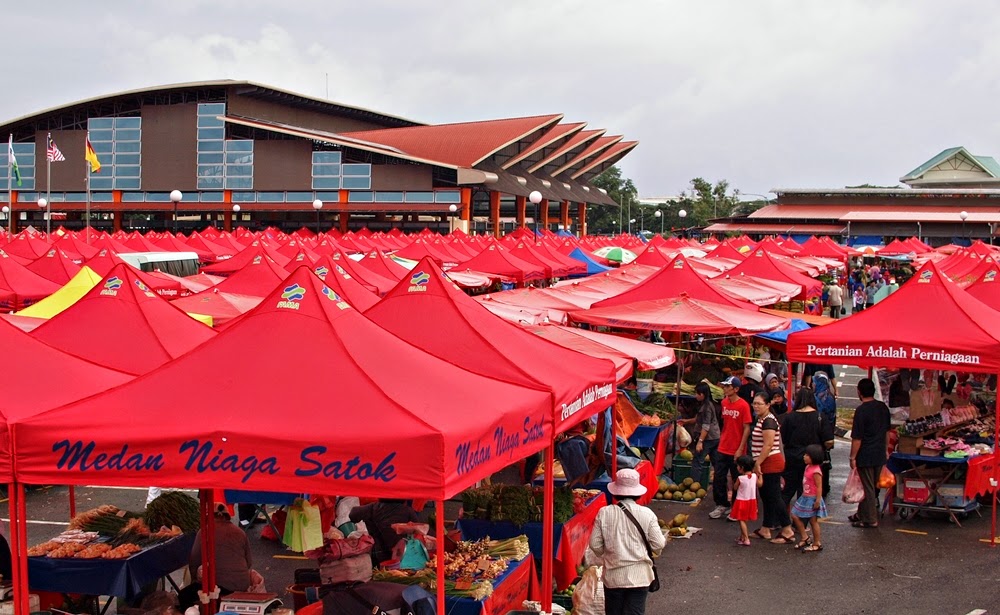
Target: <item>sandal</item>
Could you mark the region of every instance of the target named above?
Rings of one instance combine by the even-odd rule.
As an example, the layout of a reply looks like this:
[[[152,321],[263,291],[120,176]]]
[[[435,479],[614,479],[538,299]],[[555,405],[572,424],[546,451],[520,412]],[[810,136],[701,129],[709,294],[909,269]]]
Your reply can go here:
[[[779,535],[770,541],[771,544],[795,544],[795,536],[790,537],[782,536],[784,535]]]
[[[762,534],[762,528],[758,528],[751,533],[753,537],[756,537],[760,539],[767,540],[771,540],[772,538],[771,536]]]
[[[823,550],[822,544],[813,544],[802,549],[802,553],[811,552],[818,552]]]
[[[852,523],[858,522],[861,520],[860,519],[856,513],[847,517],[847,520]]]
[[[858,521],[854,521],[851,525],[856,528],[877,528],[879,524],[877,523],[873,523]]]
[[[808,539],[806,539],[799,542],[795,545],[795,549],[799,550],[803,549],[812,545],[812,542]]]

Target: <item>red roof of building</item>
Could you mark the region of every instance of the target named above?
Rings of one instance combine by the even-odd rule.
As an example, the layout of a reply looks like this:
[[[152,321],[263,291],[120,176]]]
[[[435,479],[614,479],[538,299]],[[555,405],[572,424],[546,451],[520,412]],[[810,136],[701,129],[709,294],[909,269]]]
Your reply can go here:
[[[572,135],[581,130],[586,126],[585,122],[565,124],[561,123],[551,127],[547,132],[540,137],[532,144],[524,149],[518,154],[512,157],[502,165],[502,169],[507,169],[527,158],[542,149],[562,140],[568,140]]]
[[[565,144],[550,155],[528,169],[529,172],[533,172],[556,160],[561,156],[566,155],[571,156],[575,150],[582,151],[589,142],[603,135],[607,131],[604,129],[599,129],[595,130],[582,130],[577,133]]]
[[[715,223],[705,228],[705,232],[734,232],[751,231],[757,233],[790,234],[804,235],[809,234],[842,234],[846,229],[843,224],[812,224],[778,223],[765,224],[755,223],[744,224],[724,223]]]
[[[568,169],[580,166],[585,163],[592,157],[602,152],[623,139],[623,135],[616,135],[612,136],[603,136],[594,141],[582,151],[553,172],[552,175],[556,176]]]
[[[597,169],[598,172],[618,161],[638,145],[638,141],[620,141],[610,147],[581,166],[576,172],[572,173],[571,177],[575,179],[593,170],[599,165],[603,165],[603,169]]]
[[[343,136],[394,148],[417,157],[445,162],[463,167],[472,167],[501,149],[549,128],[563,118],[562,114],[427,126],[422,126],[344,133]]]

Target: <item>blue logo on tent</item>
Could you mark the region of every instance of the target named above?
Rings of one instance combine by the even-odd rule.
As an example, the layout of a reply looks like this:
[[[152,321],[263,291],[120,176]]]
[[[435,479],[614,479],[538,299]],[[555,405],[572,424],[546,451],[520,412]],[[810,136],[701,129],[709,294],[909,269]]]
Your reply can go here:
[[[325,278],[329,271],[325,266],[320,266],[315,269],[316,276],[317,275],[322,278]]]
[[[113,276],[106,281],[104,287],[109,290],[119,290],[123,283],[121,279],[116,276]]]
[[[306,292],[306,289],[297,284],[293,284],[283,289],[282,299],[286,301],[293,301],[297,302],[302,300]]]
[[[414,273],[411,277],[410,284],[416,286],[424,286],[428,284],[430,280],[430,275],[425,272],[421,271]]]

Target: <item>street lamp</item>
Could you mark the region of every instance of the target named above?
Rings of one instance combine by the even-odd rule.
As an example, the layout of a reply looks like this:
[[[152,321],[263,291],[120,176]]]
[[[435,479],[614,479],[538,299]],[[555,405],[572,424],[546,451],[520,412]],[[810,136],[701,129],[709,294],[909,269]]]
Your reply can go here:
[[[636,219],[632,218],[629,220],[628,233],[630,236],[631,234],[631,228],[634,223],[636,223]]]
[[[10,211],[11,213],[11,208],[5,204],[0,210],[4,213],[7,218],[8,224],[8,238],[9,240],[12,233],[12,228],[11,221],[12,217]]]
[[[46,235],[47,237],[51,235],[51,219],[49,209],[49,203],[47,199],[43,197],[38,199],[37,203],[40,209],[46,209]]]
[[[454,215],[458,210],[458,206],[455,204],[450,204],[448,208],[449,212],[449,231],[450,233],[454,231]]]
[[[234,204],[232,207],[232,211],[235,213],[239,213],[241,209],[241,206],[238,204]]]
[[[538,206],[542,199],[542,194],[536,190],[535,191],[531,191],[528,197],[529,201],[534,204],[534,227],[535,243],[538,244]]]
[[[177,214],[178,204],[183,200],[183,195],[181,191],[176,189],[170,192],[169,197],[173,205],[173,231],[176,236],[178,223],[178,212]]]
[[[664,231],[664,223],[663,214],[661,210],[657,209],[654,213],[654,216],[661,219],[661,236],[663,235]]]
[[[316,219],[317,233],[320,232],[320,211],[323,207],[324,204],[322,200],[316,199],[312,202],[312,206],[316,213]]]
[[[963,210],[959,214],[959,216],[962,221],[962,235],[963,239],[966,239],[966,221],[969,215],[968,212]]]

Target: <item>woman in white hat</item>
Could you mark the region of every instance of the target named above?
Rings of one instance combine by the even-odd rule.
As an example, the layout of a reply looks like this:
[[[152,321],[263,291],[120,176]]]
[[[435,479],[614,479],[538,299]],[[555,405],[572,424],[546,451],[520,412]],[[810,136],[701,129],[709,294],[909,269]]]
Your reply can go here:
[[[637,503],[634,499],[646,493],[646,488],[641,484],[638,472],[632,469],[622,469],[617,472],[615,480],[609,484],[608,491],[618,499],[618,505],[604,507],[598,512],[589,543],[586,560],[593,563],[600,562],[604,568],[602,577],[605,590],[605,615],[644,615],[647,594],[655,577],[653,557],[658,556],[665,544],[665,537],[658,524],[656,515],[648,508]]]

